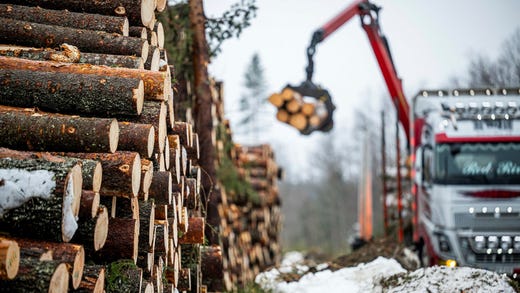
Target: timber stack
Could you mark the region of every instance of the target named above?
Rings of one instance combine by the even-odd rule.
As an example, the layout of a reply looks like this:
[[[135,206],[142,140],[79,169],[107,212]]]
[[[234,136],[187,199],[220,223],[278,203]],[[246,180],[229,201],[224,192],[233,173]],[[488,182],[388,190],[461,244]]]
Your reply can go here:
[[[289,88],[285,88],[280,94],[276,93],[269,97],[269,102],[277,108],[276,118],[281,122],[285,123],[294,127],[301,132],[309,133],[313,130],[318,129],[328,119],[330,119],[326,104],[321,100],[308,100],[299,93]]]
[[[257,272],[279,260],[279,203],[273,170],[277,170],[271,152],[263,147],[266,157],[248,158],[248,162],[229,154],[240,180],[249,183],[262,200],[252,201],[227,190],[225,184],[218,185],[218,197],[206,198],[201,182],[204,172],[198,163],[202,156],[191,110],[183,101],[190,94],[190,81],[182,78],[172,85],[174,72],[165,49],[165,34],[162,23],[156,19],[167,7],[166,0],[106,1],[95,3],[75,0],[55,1],[18,0],[0,1],[0,178],[0,287],[13,292],[192,292],[229,290],[250,281]],[[213,82],[215,125],[221,125],[224,120],[221,84]],[[257,160],[270,160],[269,166],[253,163]],[[236,154],[257,151],[236,148]],[[213,145],[218,146],[216,126]]]

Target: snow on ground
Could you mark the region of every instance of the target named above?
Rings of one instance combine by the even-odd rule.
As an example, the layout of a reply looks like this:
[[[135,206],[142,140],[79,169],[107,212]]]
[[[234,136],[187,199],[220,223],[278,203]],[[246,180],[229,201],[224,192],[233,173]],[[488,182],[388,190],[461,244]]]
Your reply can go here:
[[[514,293],[513,288],[508,284],[507,277],[501,276],[496,273],[479,269],[465,268],[432,267],[411,272],[407,272],[395,259],[380,257],[368,263],[362,263],[354,267],[348,267],[334,271],[329,270],[327,264],[322,264],[312,268],[303,265],[304,257],[300,252],[291,252],[286,254],[280,268],[275,268],[257,275],[255,282],[266,290],[270,290],[275,293],[312,292],[325,292],[329,293],[340,292],[390,292],[495,292]]]

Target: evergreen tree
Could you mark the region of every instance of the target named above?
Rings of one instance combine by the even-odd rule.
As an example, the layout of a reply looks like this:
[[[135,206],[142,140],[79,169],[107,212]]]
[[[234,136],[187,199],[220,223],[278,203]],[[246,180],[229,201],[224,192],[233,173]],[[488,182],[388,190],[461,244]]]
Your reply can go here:
[[[247,131],[251,136],[255,142],[258,140],[258,134],[264,129],[263,125],[260,125],[261,110],[266,103],[266,93],[267,85],[264,76],[264,71],[259,56],[256,52],[252,57],[244,75],[244,85],[246,92],[242,94],[240,101],[240,109],[242,116],[240,120],[239,125],[244,127],[243,131]]]

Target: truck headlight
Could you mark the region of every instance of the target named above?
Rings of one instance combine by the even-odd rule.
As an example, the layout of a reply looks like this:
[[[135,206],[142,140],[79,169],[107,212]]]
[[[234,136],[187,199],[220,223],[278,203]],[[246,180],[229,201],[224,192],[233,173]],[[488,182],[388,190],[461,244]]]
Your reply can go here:
[[[501,239],[501,247],[504,251],[512,247],[512,240],[513,240],[511,236],[502,236]]]
[[[516,250],[520,250],[520,236],[515,236],[514,239],[514,249]]]
[[[475,244],[477,249],[480,250],[484,249],[486,247],[486,243],[485,238],[484,236],[475,236]]]
[[[498,248],[499,241],[497,236],[489,236],[488,239],[488,248],[494,249]]]

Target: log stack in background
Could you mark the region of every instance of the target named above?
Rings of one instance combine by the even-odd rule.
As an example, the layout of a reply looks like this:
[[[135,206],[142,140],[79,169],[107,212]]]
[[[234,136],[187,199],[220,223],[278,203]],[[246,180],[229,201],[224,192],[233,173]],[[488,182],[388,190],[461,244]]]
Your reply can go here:
[[[223,183],[214,202],[201,187],[202,169],[197,165],[200,155],[198,135],[194,130],[190,106],[182,107],[183,94],[190,95],[189,82],[179,82],[172,88],[173,67],[169,65],[163,46],[165,41],[162,24],[154,18],[166,8],[166,1],[105,1],[96,4],[76,0],[54,1],[0,1],[0,203],[0,287],[13,292],[132,292],[219,291],[236,288],[252,280],[256,273],[279,260],[278,236],[280,217],[275,175],[277,168],[271,151],[263,145],[264,154],[256,154],[256,149],[237,148],[226,155],[233,163],[242,181],[248,181],[258,195],[257,201],[227,191]],[[224,123],[221,84],[213,82],[215,126]],[[174,101],[173,92],[179,93],[181,102]],[[215,130],[214,147],[219,145]]]

